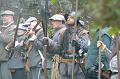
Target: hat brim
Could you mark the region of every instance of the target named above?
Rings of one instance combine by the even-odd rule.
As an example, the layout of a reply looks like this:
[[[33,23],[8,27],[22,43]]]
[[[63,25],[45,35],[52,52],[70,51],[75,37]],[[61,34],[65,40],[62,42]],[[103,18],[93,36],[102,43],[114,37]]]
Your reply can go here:
[[[11,16],[15,16],[12,14],[1,14],[1,16],[10,15]]]

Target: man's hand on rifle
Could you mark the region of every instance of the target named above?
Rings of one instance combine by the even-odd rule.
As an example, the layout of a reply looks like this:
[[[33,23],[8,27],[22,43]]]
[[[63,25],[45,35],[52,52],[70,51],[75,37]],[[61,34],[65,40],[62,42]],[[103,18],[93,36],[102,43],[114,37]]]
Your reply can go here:
[[[101,51],[105,51],[104,50],[106,47],[106,45],[101,41],[97,41],[97,47],[99,47]]]
[[[31,30],[29,30],[28,35],[35,35],[35,30],[34,32],[31,28]]]
[[[31,41],[33,41],[38,38],[37,37],[36,35],[32,35],[28,40]]]
[[[5,47],[6,52],[7,51],[11,51],[10,50],[13,46],[13,42],[9,42]]]
[[[27,34],[31,37],[27,40],[32,41],[33,41],[38,37],[35,35],[35,31],[32,30],[32,29],[30,29]]]
[[[48,37],[43,37],[42,41],[43,43],[43,45],[49,45],[51,43],[49,42],[50,38]]]

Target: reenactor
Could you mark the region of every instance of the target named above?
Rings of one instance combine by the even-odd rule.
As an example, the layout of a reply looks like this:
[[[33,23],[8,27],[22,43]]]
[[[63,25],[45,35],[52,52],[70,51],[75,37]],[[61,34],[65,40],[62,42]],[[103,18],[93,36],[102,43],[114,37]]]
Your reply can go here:
[[[79,14],[80,13],[77,13],[73,12],[69,14],[67,20],[66,25],[67,29],[65,31],[63,35],[63,41],[60,43],[62,43],[61,45],[62,55],[63,61],[65,58],[65,63],[64,60],[61,64],[60,62],[60,79],[72,79],[73,74],[74,75],[74,79],[83,79],[85,78],[85,74],[84,76],[81,71],[82,71],[80,67],[80,62],[81,64],[80,60],[82,59],[83,55],[82,56],[83,52],[86,53],[89,46],[89,40],[90,42],[88,31],[84,29],[82,29],[79,27],[79,23],[78,22],[76,26],[75,23],[75,21],[79,19],[78,17],[80,17]],[[75,55],[75,61],[72,60],[71,62],[71,60]],[[73,66],[72,64],[74,63],[74,68],[72,68]],[[73,71],[74,73],[72,73],[72,69],[74,69],[74,71]],[[75,48],[72,47],[75,46]],[[76,54],[73,54],[74,53]]]
[[[22,47],[26,49],[25,50],[24,53],[26,57],[25,60],[24,65],[25,63],[24,67],[25,65],[25,70],[26,72],[30,72],[30,75],[27,75],[27,78],[30,79],[28,78],[35,79],[39,79],[37,78],[41,76],[40,75],[39,73],[41,68],[42,68],[41,64],[42,60],[41,53],[40,55],[42,48],[42,43],[39,42],[39,40],[43,38],[43,30],[41,26],[41,22],[39,19],[39,21],[34,17],[30,17],[25,23],[25,24],[29,24],[27,34],[26,32],[26,37],[24,41],[24,46]]]
[[[53,79],[55,78],[51,77],[52,61],[52,56],[54,56],[54,54],[59,53],[60,53],[60,36],[61,38],[60,32],[61,34],[63,30],[64,31],[66,28],[65,24],[64,23],[64,16],[60,14],[56,14],[49,18],[51,21],[52,27],[54,30],[54,34],[52,39],[51,39],[48,37],[44,37],[43,40],[48,40],[48,41],[47,45],[49,50],[48,50],[47,65],[47,73],[46,78],[49,79]],[[43,44],[44,46],[44,41],[42,42]]]
[[[96,33],[95,38],[93,38],[93,40],[88,50],[86,62],[85,66],[89,77],[91,79],[98,79],[98,69],[99,65],[98,67],[99,60],[98,62],[99,57],[98,59],[99,55],[99,48],[97,46],[97,41],[100,40],[105,44],[108,49],[111,49],[112,45],[111,47],[112,42],[112,38],[109,34],[109,31],[111,27],[108,25],[104,26],[101,30],[99,28]],[[102,74],[101,79],[103,76],[103,79],[105,78],[106,79],[105,77],[106,77],[108,78],[110,76],[108,74],[109,74],[109,69],[110,71],[109,66],[109,64],[110,60],[108,55],[105,53],[101,53],[101,57],[102,69],[101,67],[102,71],[102,72],[101,76]],[[109,76],[106,76],[103,74],[105,74],[107,75]]]
[[[8,69],[8,62],[10,51],[9,53],[6,49],[7,44],[13,40],[14,36],[14,26],[15,28],[14,19],[14,12],[9,10],[5,10],[5,11],[1,13],[2,21],[2,25],[0,27],[0,49],[1,47],[0,52],[0,79],[11,79],[11,75],[9,70]]]
[[[27,29],[27,27],[24,27],[23,24],[19,24],[18,29],[18,30],[16,28],[16,26],[14,30],[16,30],[17,30],[17,35],[15,42],[14,51],[11,57],[8,62],[8,69],[11,71],[12,79],[26,79],[27,78],[25,73],[23,59],[23,53],[24,55],[23,51],[23,47],[22,49],[24,38],[25,40],[25,33]],[[6,48],[8,51],[13,47],[10,47],[14,44],[13,43],[9,43],[6,47]]]
[[[117,53],[120,53],[119,49],[120,50],[120,34],[118,34],[118,37],[117,36],[114,38],[114,41],[113,41],[113,48],[111,52],[102,41],[99,41],[97,42],[97,47],[99,47],[101,51],[101,52],[106,53],[109,55],[109,58],[110,58],[110,64],[109,65],[110,65],[110,70],[111,70],[111,73],[110,73],[110,79],[119,79],[119,76],[118,76],[118,71],[120,71],[118,70],[119,68],[118,68],[119,66],[118,65],[120,65],[118,63],[119,60],[117,59]],[[118,49],[116,49],[116,46],[118,44]],[[120,54],[119,55],[118,58],[120,58]],[[117,41],[117,40],[119,40]],[[106,51],[104,52],[104,51]],[[117,42],[117,43],[116,43]],[[118,50],[118,51],[117,51]]]
[[[45,37],[43,38],[48,40],[48,46],[50,47],[49,49],[49,53],[52,53],[56,55],[53,58],[52,72],[51,79],[71,79],[72,77],[72,66],[73,68],[72,64],[74,61],[74,71],[73,76],[74,74],[74,79],[81,79],[79,78],[83,79],[81,74],[80,65],[79,61],[80,57],[79,51],[83,51],[87,49],[88,45],[89,38],[88,37],[88,33],[86,30],[85,33],[82,34],[86,36],[82,36],[84,37],[78,36],[83,32],[78,31],[78,28],[76,31],[75,24],[75,14],[73,15],[70,14],[68,17],[67,21],[67,25],[63,24],[64,23],[63,21],[65,20],[63,15],[59,14],[57,14],[53,15],[50,19],[54,30],[54,35],[52,39],[48,38],[49,37]],[[75,60],[72,59],[74,55],[73,56],[73,52],[75,52]],[[72,50],[73,43],[74,41],[75,51],[74,49]],[[74,38],[75,35],[75,40]]]
[[[41,22],[39,21],[34,17],[31,17],[26,20],[28,21],[25,21],[22,25],[21,23],[19,27],[18,25],[17,37],[15,43],[15,49],[14,47],[15,52],[14,53],[9,61],[9,66],[8,64],[10,71],[11,69],[12,79],[20,79],[18,78],[27,79],[38,79],[39,74],[40,76],[39,72],[42,67],[41,66],[41,55],[38,53],[42,51],[40,51],[40,47],[43,47],[41,46],[36,45],[38,44],[37,40],[41,40],[39,39],[43,37],[43,30],[41,26]]]

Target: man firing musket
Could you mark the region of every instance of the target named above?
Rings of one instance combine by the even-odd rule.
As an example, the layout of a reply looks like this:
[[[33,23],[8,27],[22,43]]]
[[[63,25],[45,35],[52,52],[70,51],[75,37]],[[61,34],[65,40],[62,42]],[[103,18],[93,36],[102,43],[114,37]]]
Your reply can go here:
[[[19,25],[17,33],[17,38],[15,42],[15,53],[13,53],[13,54],[9,61],[9,69],[13,71],[12,74],[16,76],[13,77],[16,79],[21,78],[20,76],[24,77],[22,78],[25,79],[26,79],[26,75],[27,73],[27,78],[30,79],[37,79],[38,77],[39,64],[41,61],[41,57],[38,52],[37,39],[40,39],[43,35],[43,31],[40,25],[40,19],[37,23],[37,19],[35,17],[31,17],[24,23]],[[21,73],[21,74],[19,73],[20,71]]]
[[[27,33],[26,31],[27,39],[24,40],[24,45],[26,46],[25,49],[24,53],[25,55],[25,63],[24,64],[26,65],[24,65],[28,72],[30,72],[30,74],[29,74],[31,79],[38,79],[39,68],[40,66],[39,67],[40,64],[38,63],[43,62],[40,60],[42,60],[40,55],[38,51],[39,50],[43,49],[42,48],[41,44],[42,46],[42,44],[39,43],[39,47],[38,44],[38,40],[42,39],[43,35],[43,29],[42,29],[40,20],[38,20],[34,17],[30,17],[24,24],[29,24],[28,28],[29,30]],[[27,47],[27,52],[26,50]],[[23,47],[24,49],[24,46]]]

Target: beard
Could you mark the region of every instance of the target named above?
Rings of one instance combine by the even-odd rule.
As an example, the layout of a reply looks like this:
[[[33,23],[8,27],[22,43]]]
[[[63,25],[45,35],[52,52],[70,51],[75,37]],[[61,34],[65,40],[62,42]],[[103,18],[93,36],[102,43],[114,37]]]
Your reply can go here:
[[[75,24],[74,20],[68,20],[67,23],[69,26],[74,26]]]
[[[74,26],[76,24],[74,23],[68,23],[69,26]]]

